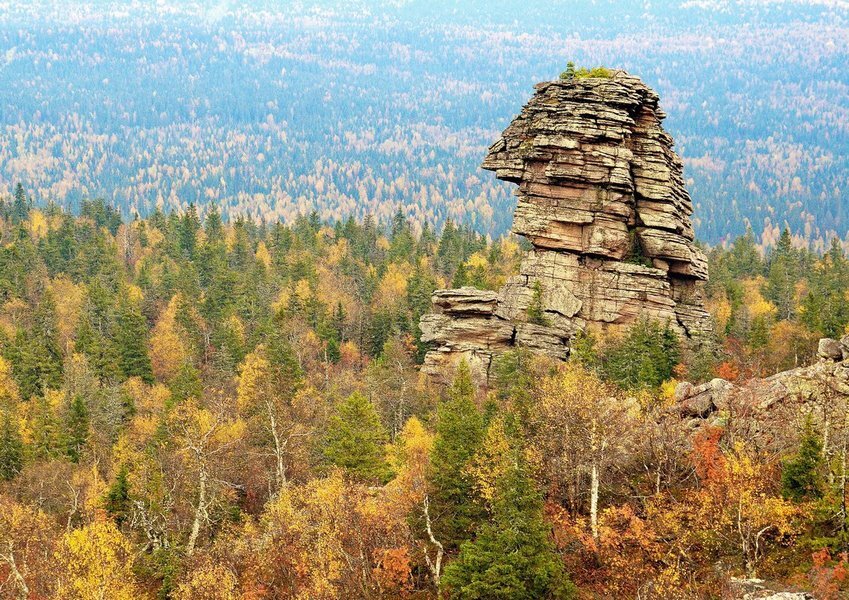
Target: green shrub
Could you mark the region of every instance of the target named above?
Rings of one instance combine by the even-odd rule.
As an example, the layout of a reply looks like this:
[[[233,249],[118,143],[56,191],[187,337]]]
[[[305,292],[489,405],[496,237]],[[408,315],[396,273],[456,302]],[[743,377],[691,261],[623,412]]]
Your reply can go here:
[[[570,61],[567,64],[566,70],[562,72],[560,76],[561,80],[597,78],[612,78],[614,74],[614,71],[602,66],[595,67],[591,69],[584,67],[576,69],[574,63]]]

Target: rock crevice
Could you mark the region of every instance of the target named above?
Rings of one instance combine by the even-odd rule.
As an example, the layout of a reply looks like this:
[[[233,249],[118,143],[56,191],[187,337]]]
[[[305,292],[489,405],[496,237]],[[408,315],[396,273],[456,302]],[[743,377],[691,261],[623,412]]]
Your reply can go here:
[[[663,128],[658,96],[637,78],[619,70],[609,78],[571,79],[537,84],[535,94],[489,150],[481,166],[503,180],[519,184],[512,232],[526,237],[534,247],[523,260],[520,270],[498,293],[467,288],[437,291],[433,296],[434,313],[422,317],[422,339],[436,346],[426,357],[423,371],[437,377],[446,372],[446,363],[465,358],[482,378],[487,376],[493,356],[518,345],[562,359],[568,358],[571,341],[578,330],[624,328],[642,316],[668,323],[684,338],[692,339],[710,330],[710,320],[703,306],[702,286],[707,277],[706,257],[695,244],[691,220],[692,204],[684,185],[681,161],[674,151],[672,138]],[[529,322],[527,311],[536,290],[540,290],[545,324]]]

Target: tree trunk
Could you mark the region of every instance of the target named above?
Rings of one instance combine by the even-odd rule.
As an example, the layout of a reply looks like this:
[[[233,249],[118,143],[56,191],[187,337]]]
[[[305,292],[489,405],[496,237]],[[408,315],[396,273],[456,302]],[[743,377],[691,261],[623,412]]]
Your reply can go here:
[[[597,541],[599,536],[598,519],[598,506],[599,484],[599,473],[597,463],[594,461],[592,465],[591,472],[590,508],[591,528],[593,539]]]
[[[199,476],[199,482],[198,503],[195,512],[192,528],[186,547],[186,555],[192,555],[194,551],[197,539],[199,535],[202,519],[204,519],[206,514],[206,491],[207,473],[205,468],[202,465]]]
[[[6,555],[0,555],[0,559],[8,565],[10,575],[18,587],[18,598],[21,600],[26,600],[29,598],[30,592],[28,587],[22,575],[17,567],[13,551],[10,544],[9,553]]]
[[[441,598],[440,580],[441,578],[441,566],[444,554],[444,548],[441,542],[436,539],[433,533],[429,511],[429,498],[426,494],[423,500],[423,510],[425,518],[426,528],[430,541],[437,549],[437,553],[434,561],[432,562],[426,549],[425,554],[426,561],[431,571],[435,585],[437,589],[437,597]]]
[[[277,491],[284,486],[285,480],[284,450],[276,424],[276,420],[272,406],[268,405],[269,424],[274,443],[274,448],[276,463],[276,475]]]

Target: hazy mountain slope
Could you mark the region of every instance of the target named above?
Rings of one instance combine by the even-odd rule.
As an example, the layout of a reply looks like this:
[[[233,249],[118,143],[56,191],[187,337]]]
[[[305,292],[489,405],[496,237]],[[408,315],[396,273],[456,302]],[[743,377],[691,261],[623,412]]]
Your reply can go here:
[[[507,124],[535,82],[556,77],[568,61],[619,66],[639,75],[661,94],[693,194],[697,235],[712,243],[742,232],[748,220],[771,241],[786,220],[796,232],[816,241],[835,231],[845,239],[848,221],[842,201],[849,164],[849,23],[844,2],[779,3],[669,2],[635,4],[607,2],[506,2],[299,3],[282,9],[272,2],[245,3],[0,3],[0,184],[2,190],[21,180],[40,202],[50,198],[72,206],[87,196],[104,195],[126,213],[216,201],[224,211],[274,219],[317,208],[324,217],[371,213],[386,221],[401,203],[416,222],[461,219],[494,234],[507,231],[514,201],[508,189],[477,168],[487,144]]]

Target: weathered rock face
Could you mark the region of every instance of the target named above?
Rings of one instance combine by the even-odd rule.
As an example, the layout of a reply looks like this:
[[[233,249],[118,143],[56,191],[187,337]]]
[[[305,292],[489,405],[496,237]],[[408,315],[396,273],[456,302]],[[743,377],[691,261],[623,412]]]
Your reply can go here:
[[[748,429],[763,447],[776,446],[774,450],[780,452],[788,449],[779,446],[795,440],[792,435],[787,436],[788,428],[797,428],[801,416],[807,414],[822,415],[844,405],[849,399],[849,334],[839,341],[826,338],[819,341],[820,361],[814,364],[778,373],[766,378],[755,378],[738,385],[719,379],[696,386],[689,383],[680,383],[675,391],[675,409],[687,427],[696,429],[705,425],[725,426],[733,419],[735,426]]]
[[[497,294],[468,288],[437,291],[433,297],[435,314],[425,315],[420,323],[424,340],[438,347],[427,355],[423,370],[436,377],[447,372],[446,365],[465,357],[479,377],[486,379],[493,355],[519,345],[560,358],[568,358],[571,340],[578,330],[622,328],[643,316],[671,324],[684,338],[693,338],[710,330],[710,319],[703,307],[702,284],[707,278],[706,258],[695,245],[690,217],[693,208],[683,182],[681,161],[672,149],[672,140],[660,124],[665,115],[659,107],[657,95],[637,78],[618,71],[610,78],[575,79],[538,84],[534,96],[488,151],[482,168],[494,171],[498,178],[519,184],[513,231],[528,238],[535,248],[525,257],[520,270]],[[527,314],[536,289],[540,295],[545,316],[541,324],[530,323]]]

